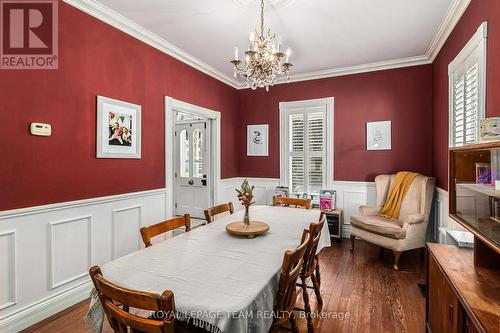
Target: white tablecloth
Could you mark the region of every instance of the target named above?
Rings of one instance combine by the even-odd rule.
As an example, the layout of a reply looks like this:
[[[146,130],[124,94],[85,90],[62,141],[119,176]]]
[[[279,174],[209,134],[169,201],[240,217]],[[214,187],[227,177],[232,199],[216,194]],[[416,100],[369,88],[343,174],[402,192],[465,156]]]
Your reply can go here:
[[[313,222],[318,221],[320,211],[279,207],[259,206],[251,206],[250,211],[251,220],[261,221],[270,225],[269,231],[264,235],[251,239],[233,236],[224,231],[228,223],[242,219],[243,211],[236,212],[232,215],[225,216],[207,225],[109,262],[102,267],[103,275],[112,282],[131,289],[161,293],[165,290],[173,290],[176,308],[183,319],[214,332],[232,333],[237,332],[268,332],[272,322],[272,311],[285,249],[293,249],[299,244],[303,229]],[[331,244],[326,222],[317,251]]]

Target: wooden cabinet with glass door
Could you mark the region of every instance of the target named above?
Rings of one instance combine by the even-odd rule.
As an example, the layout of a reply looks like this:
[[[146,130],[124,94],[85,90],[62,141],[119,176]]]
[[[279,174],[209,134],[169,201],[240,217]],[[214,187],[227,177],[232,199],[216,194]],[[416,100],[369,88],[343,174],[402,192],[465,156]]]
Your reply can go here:
[[[495,188],[496,181],[500,181],[500,142],[494,143],[470,145],[449,149],[449,216],[474,235],[474,249],[466,249],[448,245],[428,244],[428,259],[427,282],[428,287],[427,308],[427,331],[432,333],[451,332],[463,333],[484,332],[500,333],[500,191]]]

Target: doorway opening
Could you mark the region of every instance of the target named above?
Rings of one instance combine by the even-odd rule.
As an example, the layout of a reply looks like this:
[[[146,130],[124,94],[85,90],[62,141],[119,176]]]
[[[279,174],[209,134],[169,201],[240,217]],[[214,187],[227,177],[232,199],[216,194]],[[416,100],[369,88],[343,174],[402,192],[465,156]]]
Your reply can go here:
[[[174,174],[174,215],[179,216],[187,214],[194,218],[202,219],[204,215],[204,210],[212,205],[212,197],[211,182],[209,178],[211,166],[210,160],[211,154],[211,120],[205,117],[174,110],[176,116],[176,120],[174,132],[174,158],[173,162]]]
[[[165,101],[165,156],[166,188],[166,218],[188,214],[195,219],[204,219],[204,210],[218,202],[218,184],[220,180],[220,113],[177,100],[166,96]]]

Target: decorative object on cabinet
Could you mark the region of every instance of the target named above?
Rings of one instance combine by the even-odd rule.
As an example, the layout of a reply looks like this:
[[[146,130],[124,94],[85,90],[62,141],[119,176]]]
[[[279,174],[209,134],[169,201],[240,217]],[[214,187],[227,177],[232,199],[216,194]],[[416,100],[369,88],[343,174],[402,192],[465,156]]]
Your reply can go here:
[[[334,190],[320,190],[320,209],[323,211],[335,210],[336,208],[336,191]]]
[[[277,186],[275,190],[275,194],[273,198],[276,197],[288,197],[289,195],[289,187],[287,186]]]
[[[391,121],[378,121],[376,122],[366,122],[366,144],[367,150],[392,150],[391,133]]]
[[[141,106],[126,102],[101,96],[97,96],[97,146],[96,150],[97,154],[97,158],[130,158],[141,159]]]
[[[480,120],[480,138],[481,142],[498,141],[500,140],[500,117],[492,117],[488,118],[485,118]]]
[[[491,184],[491,171],[490,164],[488,163],[476,163],[476,184]]]

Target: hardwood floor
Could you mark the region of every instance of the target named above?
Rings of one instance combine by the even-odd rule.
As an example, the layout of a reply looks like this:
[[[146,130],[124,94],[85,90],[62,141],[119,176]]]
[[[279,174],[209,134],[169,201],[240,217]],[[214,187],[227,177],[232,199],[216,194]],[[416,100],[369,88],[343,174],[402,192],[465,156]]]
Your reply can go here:
[[[311,307],[325,318],[314,320],[315,332],[326,333],[334,332],[359,333],[399,332],[418,333],[424,332],[425,299],[420,293],[416,283],[422,283],[424,279],[424,264],[420,259],[418,251],[405,252],[401,257],[399,272],[392,269],[392,252],[384,250],[384,257],[380,257],[380,248],[362,241],[357,241],[354,253],[350,254],[348,240],[334,244],[333,248],[323,249],[320,255],[321,275],[321,289],[324,303],[322,309],[318,309],[314,292],[310,292]],[[74,333],[89,332],[83,319],[88,308],[87,300],[55,316],[24,331],[28,332],[45,333],[70,332]],[[297,313],[300,332],[307,332],[306,320]],[[112,332],[106,321],[104,333]]]

